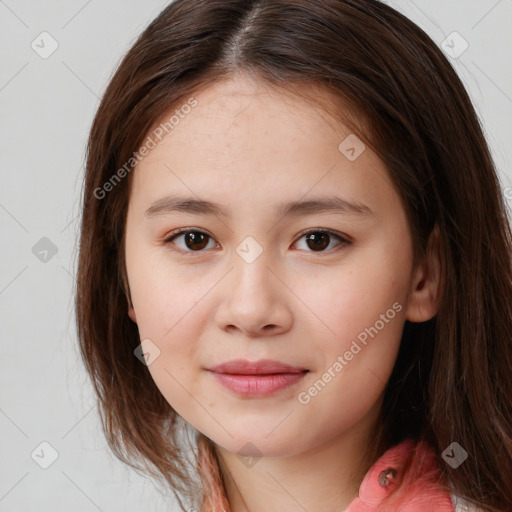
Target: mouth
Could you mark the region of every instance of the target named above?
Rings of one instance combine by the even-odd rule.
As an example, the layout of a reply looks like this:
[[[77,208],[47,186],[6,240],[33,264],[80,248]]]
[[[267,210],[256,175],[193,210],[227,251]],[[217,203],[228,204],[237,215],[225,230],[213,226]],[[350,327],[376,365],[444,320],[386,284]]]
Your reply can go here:
[[[301,367],[292,366],[278,361],[266,360],[261,360],[253,362],[239,359],[227,362],[207,369],[219,383],[237,395],[247,397],[263,397],[272,395],[301,381],[309,370]]]

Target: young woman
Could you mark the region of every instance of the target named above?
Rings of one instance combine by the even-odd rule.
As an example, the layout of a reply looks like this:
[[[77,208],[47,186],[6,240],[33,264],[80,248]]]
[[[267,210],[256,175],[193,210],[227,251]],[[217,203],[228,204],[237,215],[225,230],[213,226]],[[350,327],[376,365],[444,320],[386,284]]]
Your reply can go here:
[[[498,177],[474,108],[456,72],[431,39],[409,19],[376,0],[175,0],[150,24],[125,57],[108,86],[91,129],[84,189],[76,306],[80,350],[97,393],[104,430],[112,450],[121,460],[169,484],[184,510],[239,512],[321,510],[356,512],[512,511],[512,236]]]

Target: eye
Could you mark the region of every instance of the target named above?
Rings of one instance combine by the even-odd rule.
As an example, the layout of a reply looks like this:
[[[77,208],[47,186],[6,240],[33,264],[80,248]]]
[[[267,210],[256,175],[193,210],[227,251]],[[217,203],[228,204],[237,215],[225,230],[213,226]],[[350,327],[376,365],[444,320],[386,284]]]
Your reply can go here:
[[[185,248],[178,246],[182,251],[189,252],[199,252],[207,246],[207,239],[213,240],[208,234],[196,229],[192,228],[182,228],[171,233],[164,241],[165,244],[168,244],[179,238],[184,237]]]
[[[204,232],[193,228],[180,228],[169,235],[164,241],[165,244],[175,243],[175,240],[183,237],[184,247],[176,244],[181,251],[188,252],[200,252],[208,246],[208,240],[214,240],[211,236]],[[300,234],[299,240],[305,236],[307,247],[313,250],[307,252],[328,252],[324,250],[331,244],[332,238],[338,238],[339,242],[334,248],[341,246],[342,248],[353,243],[343,236],[333,231],[325,229],[318,228],[309,230]]]
[[[329,246],[332,238],[338,239],[339,243],[335,246],[335,250],[340,250],[346,246],[351,245],[352,242],[343,236],[335,232],[325,229],[317,228],[315,229],[311,229],[305,232],[301,233],[300,239],[305,237],[307,247],[313,250],[308,252],[329,252],[324,250],[324,249]]]

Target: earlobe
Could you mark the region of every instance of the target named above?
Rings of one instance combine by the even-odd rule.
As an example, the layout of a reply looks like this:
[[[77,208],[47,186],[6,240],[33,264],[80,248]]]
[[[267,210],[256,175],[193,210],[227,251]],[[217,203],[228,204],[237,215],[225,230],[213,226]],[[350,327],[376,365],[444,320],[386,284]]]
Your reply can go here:
[[[439,227],[436,224],[431,232],[425,257],[416,267],[411,285],[411,289],[406,314],[406,320],[413,322],[423,322],[429,320],[434,317],[437,313],[444,286],[444,256]]]
[[[133,322],[137,324],[135,312],[133,306],[130,304],[128,308],[128,315]]]

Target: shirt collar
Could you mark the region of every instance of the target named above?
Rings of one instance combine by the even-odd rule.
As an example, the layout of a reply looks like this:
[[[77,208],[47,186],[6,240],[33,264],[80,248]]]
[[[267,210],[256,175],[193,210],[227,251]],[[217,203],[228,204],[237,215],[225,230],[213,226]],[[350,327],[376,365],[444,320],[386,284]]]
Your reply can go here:
[[[359,496],[347,507],[346,512],[431,512],[454,512],[449,489],[440,484],[440,472],[435,452],[426,442],[408,439],[387,450],[370,469],[360,485]]]

